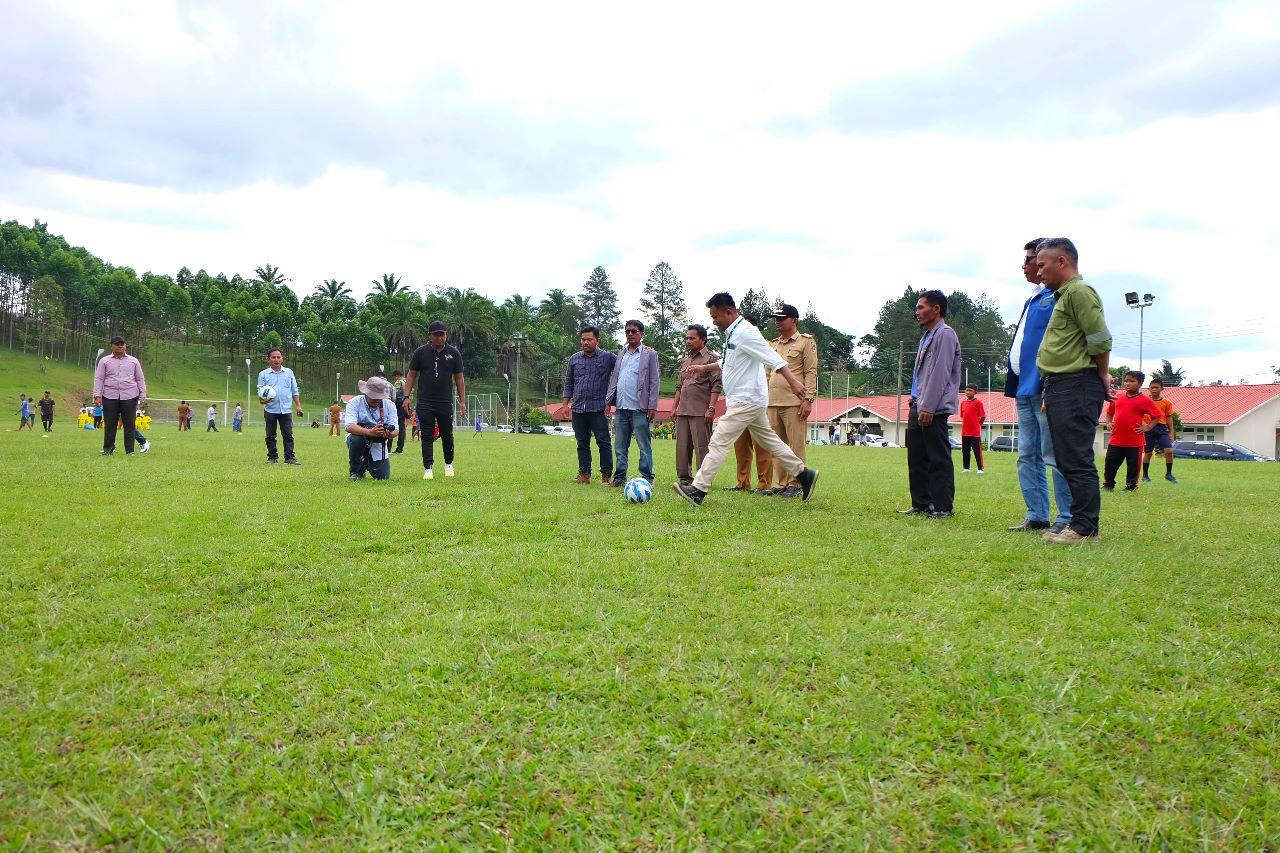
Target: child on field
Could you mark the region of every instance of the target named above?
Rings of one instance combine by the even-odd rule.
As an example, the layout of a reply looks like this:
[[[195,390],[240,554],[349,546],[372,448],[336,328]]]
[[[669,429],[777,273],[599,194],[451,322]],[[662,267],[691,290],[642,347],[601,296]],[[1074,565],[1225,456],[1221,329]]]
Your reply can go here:
[[[963,465],[962,474],[970,473],[970,461],[971,453],[976,456],[978,474],[985,474],[985,469],[981,444],[981,431],[987,417],[983,403],[977,396],[976,385],[968,384],[965,389],[965,399],[960,402],[960,413],[962,425],[962,447]]]
[[[1151,430],[1161,415],[1161,411],[1150,398],[1142,393],[1144,374],[1138,371],[1127,371],[1124,376],[1124,390],[1106,409],[1106,424],[1112,433],[1105,461],[1103,488],[1110,491],[1115,489],[1115,476],[1122,460],[1126,467],[1126,491],[1137,491],[1142,453],[1146,443],[1146,433]],[[1150,415],[1149,419],[1144,422],[1143,415]]]
[[[1172,434],[1174,427],[1174,408],[1171,402],[1162,396],[1164,388],[1161,379],[1153,377],[1149,384],[1150,397],[1163,414],[1146,436],[1145,454],[1142,466],[1142,482],[1150,482],[1149,468],[1154,452],[1159,447],[1163,452],[1166,469],[1165,480],[1174,484],[1179,483],[1172,473],[1174,461]]]

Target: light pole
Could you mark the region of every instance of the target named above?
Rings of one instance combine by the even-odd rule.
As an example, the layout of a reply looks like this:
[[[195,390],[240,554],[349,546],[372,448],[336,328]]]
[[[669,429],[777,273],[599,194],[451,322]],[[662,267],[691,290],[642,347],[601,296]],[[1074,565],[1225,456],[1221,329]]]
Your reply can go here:
[[[1145,308],[1151,306],[1155,297],[1151,294],[1143,294],[1141,301],[1137,292],[1127,292],[1125,296],[1127,306],[1132,309],[1135,308],[1139,310],[1140,318],[1139,357],[1139,373],[1143,368],[1143,349],[1144,315]]]
[[[520,419],[520,386],[519,382],[520,362],[522,344],[524,337],[521,333],[517,333],[511,338],[516,345],[516,370],[515,393],[516,414],[514,426],[517,434],[519,433]]]
[[[92,398],[92,389],[94,384],[94,380],[96,380],[96,366],[105,351],[105,348],[98,348],[97,352],[93,360],[90,387]],[[91,406],[93,403],[92,399],[89,400]]]
[[[229,406],[229,386],[231,371],[232,369],[230,365],[227,365],[226,370],[226,400],[224,403],[224,428],[226,425],[226,411]]]
[[[246,372],[246,384],[247,392],[245,414],[244,422],[246,426],[250,424],[250,414],[253,397],[251,385],[252,381],[251,370],[251,358],[245,358]]]
[[[511,418],[510,412],[511,392],[511,382],[509,374],[505,373],[503,375],[508,387],[506,401],[506,418],[509,422]]]
[[[336,372],[335,379],[335,391],[334,400],[336,401],[340,400],[339,385],[341,376],[341,372]]]

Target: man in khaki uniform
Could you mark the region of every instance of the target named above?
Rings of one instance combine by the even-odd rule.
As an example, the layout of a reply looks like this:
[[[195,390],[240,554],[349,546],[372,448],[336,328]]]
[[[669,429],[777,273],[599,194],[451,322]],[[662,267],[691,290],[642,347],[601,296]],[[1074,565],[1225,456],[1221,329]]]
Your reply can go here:
[[[691,459],[695,454],[699,467],[707,453],[717,402],[723,391],[719,373],[695,373],[686,376],[685,370],[688,366],[718,363],[718,358],[707,349],[707,329],[698,323],[687,326],[686,339],[687,352],[680,364],[673,407],[675,419],[676,455],[676,470],[678,481],[687,485],[692,484],[695,469],[691,465]]]
[[[794,305],[782,304],[771,314],[779,331],[779,337],[769,342],[774,350],[786,360],[789,371],[804,385],[805,397],[798,397],[781,374],[770,371],[768,405],[768,418],[770,426],[800,460],[806,461],[807,419],[811,412],[817,385],[818,359],[816,343],[812,335],[797,332],[798,312]],[[777,495],[781,497],[800,497],[801,489],[781,465],[775,464],[774,471]]]

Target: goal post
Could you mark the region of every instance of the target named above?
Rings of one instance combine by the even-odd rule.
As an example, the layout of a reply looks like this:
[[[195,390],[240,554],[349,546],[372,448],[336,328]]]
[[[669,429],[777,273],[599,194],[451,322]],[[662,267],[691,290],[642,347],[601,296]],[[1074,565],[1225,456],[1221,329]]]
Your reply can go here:
[[[220,400],[185,398],[160,398],[148,397],[146,403],[146,411],[153,421],[159,421],[176,424],[178,420],[177,410],[179,405],[184,401],[191,406],[193,421],[200,423],[206,422],[204,414],[209,405],[221,406],[224,427],[229,424],[229,408],[227,400]]]

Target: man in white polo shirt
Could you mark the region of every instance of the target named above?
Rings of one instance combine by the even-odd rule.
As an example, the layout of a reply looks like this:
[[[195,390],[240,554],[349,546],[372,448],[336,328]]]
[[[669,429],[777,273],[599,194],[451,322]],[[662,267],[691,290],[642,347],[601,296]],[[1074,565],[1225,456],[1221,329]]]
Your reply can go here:
[[[701,505],[717,473],[737,438],[746,431],[773,456],[778,467],[792,475],[801,489],[803,501],[808,501],[813,494],[819,471],[808,468],[770,428],[768,418],[768,389],[763,368],[767,366],[784,379],[797,397],[806,400],[809,396],[804,386],[789,370],[786,360],[768,344],[754,325],[745,321],[738,311],[732,295],[722,292],[714,295],[706,303],[711,318],[724,339],[724,355],[720,363],[689,366],[685,371],[686,377],[701,372],[720,371],[727,412],[716,422],[707,453],[692,484],[673,483],[674,490],[692,504]]]

